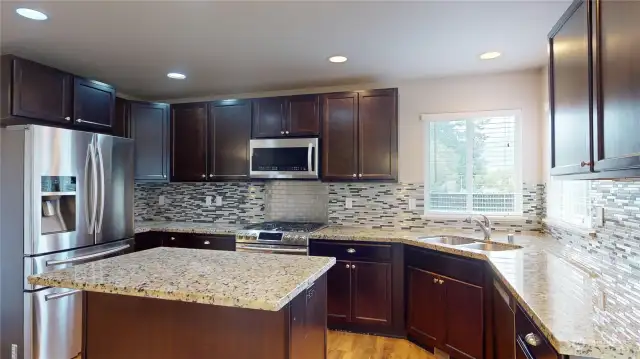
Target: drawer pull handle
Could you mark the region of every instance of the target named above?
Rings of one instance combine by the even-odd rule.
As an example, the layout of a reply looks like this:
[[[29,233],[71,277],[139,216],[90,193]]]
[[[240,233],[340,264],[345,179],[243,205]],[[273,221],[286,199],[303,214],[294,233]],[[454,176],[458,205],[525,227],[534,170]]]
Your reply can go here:
[[[173,241],[175,240],[175,237],[170,237],[170,240]]]
[[[347,252],[351,254],[355,253],[357,251],[353,248],[349,248],[348,250],[347,248]]]
[[[535,347],[541,344],[542,342],[540,338],[535,334],[534,333],[530,333],[525,336],[525,340],[528,345]]]
[[[346,264],[346,268],[349,269],[350,267],[350,265],[348,264]]]
[[[209,245],[210,243],[210,241],[206,240],[208,241],[204,241],[205,246],[206,245]]]

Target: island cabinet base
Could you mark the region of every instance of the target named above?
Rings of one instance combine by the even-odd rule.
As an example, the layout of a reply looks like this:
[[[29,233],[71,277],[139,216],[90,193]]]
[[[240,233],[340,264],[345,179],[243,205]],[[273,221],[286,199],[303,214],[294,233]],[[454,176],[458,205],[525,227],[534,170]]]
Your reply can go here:
[[[150,359],[322,359],[326,359],[326,275],[322,275],[310,288],[301,293],[280,311],[257,310],[110,294],[86,292],[85,359]]]

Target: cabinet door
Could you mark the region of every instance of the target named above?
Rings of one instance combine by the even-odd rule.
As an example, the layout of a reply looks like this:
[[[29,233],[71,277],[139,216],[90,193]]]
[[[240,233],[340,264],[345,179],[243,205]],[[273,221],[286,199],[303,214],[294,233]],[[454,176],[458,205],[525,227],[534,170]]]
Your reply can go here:
[[[596,93],[599,100],[597,105],[596,154],[594,169],[598,171],[606,171],[624,169],[640,169],[640,142],[637,135],[640,131],[640,70],[640,43],[638,43],[636,34],[640,33],[640,1],[616,1],[602,0],[597,2],[598,10],[593,13],[600,16],[599,21],[595,21],[597,34],[596,59],[597,72],[596,85]]]
[[[249,171],[249,143],[251,136],[251,101],[222,101],[209,104],[209,180],[219,180],[248,179]]]
[[[367,91],[360,93],[358,122],[359,132],[359,162],[358,178],[376,180],[397,180],[397,159],[398,155],[397,144],[397,89],[391,89],[379,90]]]
[[[328,322],[332,323],[341,323],[350,321],[351,315],[351,263],[347,261],[337,261],[336,265],[329,270],[327,276],[327,285],[328,289],[327,300]]]
[[[407,300],[408,304],[407,315],[407,327],[408,335],[420,343],[427,346],[435,346],[443,342],[446,333],[444,313],[444,302],[442,286],[438,282],[438,277],[433,273],[412,267],[408,267],[407,271],[408,279]]]
[[[171,181],[199,181],[203,182],[206,180],[207,166],[207,107],[206,103],[195,103],[191,104],[172,105],[171,132]]]
[[[287,104],[287,112],[286,120],[287,124],[285,130],[289,132],[287,135],[296,136],[315,136],[319,135],[320,129],[320,124],[319,97],[316,95],[302,95],[300,96],[293,96],[288,99]]]
[[[127,138],[131,138],[130,117],[130,101],[116,96],[115,105],[115,113],[112,133],[115,136],[123,137]]]
[[[549,39],[550,61],[549,65],[551,134],[551,175],[587,173],[591,171],[592,154],[591,147],[592,112],[591,75],[592,70],[590,61],[591,51],[591,33],[589,25],[590,1],[575,2],[552,31]]]
[[[149,249],[160,247],[163,245],[163,241],[166,236],[162,233],[150,232],[145,233],[135,234],[134,249],[135,251],[139,251]]]
[[[227,236],[218,236],[196,235],[184,235],[182,239],[179,243],[181,247],[187,248],[202,249],[216,250],[231,251],[235,251],[235,236],[231,235]]]
[[[322,96],[323,112],[322,151],[323,149],[322,166],[322,178],[325,180],[353,180],[357,178],[357,173],[358,167],[357,163],[358,157],[357,153],[358,147],[358,95],[355,91],[346,93],[328,94]]]
[[[148,181],[164,182],[168,181],[169,167],[169,106],[166,104],[156,103],[130,102],[131,133],[134,139],[135,173],[135,180]]]
[[[467,358],[483,358],[484,347],[483,342],[483,288],[446,277],[442,277],[439,281],[439,285],[444,287],[446,292],[445,297],[445,309],[444,313],[446,326],[445,345],[450,351],[455,352],[461,356]]]
[[[113,124],[115,109],[115,89],[109,85],[96,81],[76,77],[74,81],[74,122],[76,125],[101,131],[110,131]]]
[[[253,100],[253,125],[252,138],[279,137],[285,136],[284,111],[285,99],[281,97],[274,98],[265,98]]]
[[[71,123],[72,87],[72,75],[34,62],[18,58],[7,57],[2,59],[12,59],[13,69],[13,84],[11,113],[12,115],[60,123]]]
[[[515,356],[515,348],[516,344],[515,339],[516,335],[515,328],[515,315],[510,305],[510,296],[502,286],[494,280],[493,291],[493,330],[494,352],[496,358],[511,358]]]
[[[391,293],[392,289],[391,282],[391,263],[351,262],[352,278],[352,321],[366,324],[387,325],[391,325]]]

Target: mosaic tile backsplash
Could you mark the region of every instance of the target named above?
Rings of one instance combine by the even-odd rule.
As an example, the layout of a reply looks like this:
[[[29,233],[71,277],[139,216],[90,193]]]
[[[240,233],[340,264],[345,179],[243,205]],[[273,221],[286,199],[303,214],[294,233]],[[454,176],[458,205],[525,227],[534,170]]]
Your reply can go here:
[[[418,229],[430,226],[470,229],[475,227],[460,220],[424,218],[424,188],[423,184],[335,183],[326,183],[306,181],[270,181],[266,182],[147,184],[136,184],[136,195],[135,200],[136,220],[160,220],[237,223],[251,223],[266,220],[313,221],[372,228]],[[523,217],[507,221],[494,221],[494,228],[516,230],[541,230],[541,217],[544,212],[544,185],[525,185],[523,192]],[[409,209],[409,198],[417,200],[415,209]],[[352,208],[346,208],[345,204],[347,197],[353,200]],[[159,205],[158,199],[160,195],[165,196],[165,205]],[[222,206],[215,205],[216,196],[222,197]],[[212,205],[206,205],[206,196],[212,196]]]

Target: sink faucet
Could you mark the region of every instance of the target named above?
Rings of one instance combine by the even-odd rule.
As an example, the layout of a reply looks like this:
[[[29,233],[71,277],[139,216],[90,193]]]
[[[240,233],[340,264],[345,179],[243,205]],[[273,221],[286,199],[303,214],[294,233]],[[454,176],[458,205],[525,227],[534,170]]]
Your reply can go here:
[[[472,223],[472,221],[475,221],[479,227],[480,227],[484,234],[484,240],[486,241],[490,240],[492,230],[491,227],[491,222],[487,216],[481,214],[480,216],[484,218],[484,222],[478,219],[471,216],[468,217],[465,221],[465,222]]]

